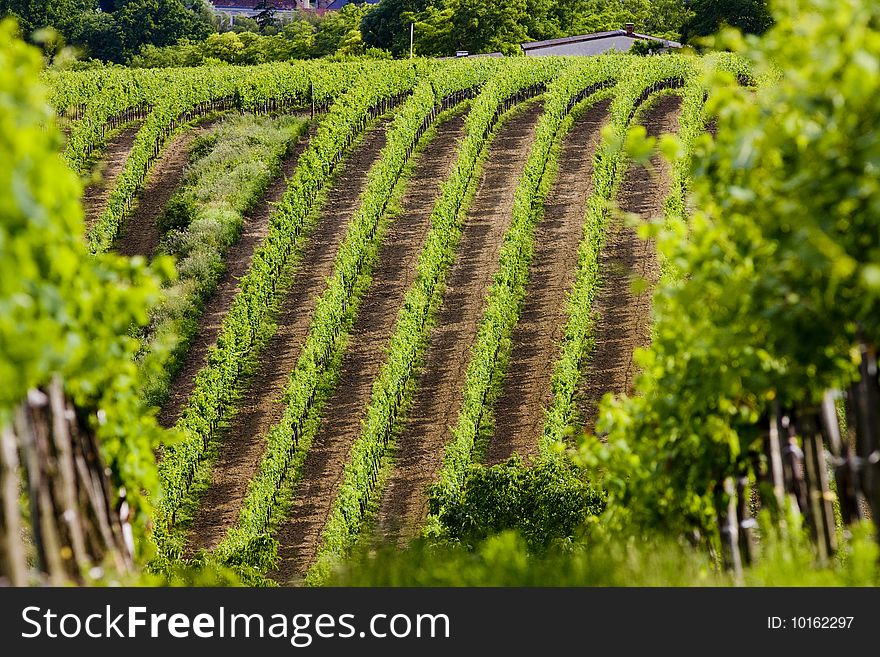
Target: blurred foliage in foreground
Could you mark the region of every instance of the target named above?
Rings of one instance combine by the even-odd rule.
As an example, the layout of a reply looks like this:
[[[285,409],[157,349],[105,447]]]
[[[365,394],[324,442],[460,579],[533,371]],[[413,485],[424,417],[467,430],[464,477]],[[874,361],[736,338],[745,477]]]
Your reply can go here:
[[[755,93],[724,74],[713,78],[707,112],[717,120],[717,139],[704,135],[692,162],[692,216],[667,230],[654,226],[662,256],[682,277],[667,277],[656,291],[653,344],[636,355],[642,370],[634,397],[604,400],[597,427],[607,442],[588,437],[579,456],[609,496],[604,520],[620,527],[661,528],[672,535],[715,534],[717,493],[726,477],[754,476],[774,400],[786,407],[816,405],[827,388],[844,389],[855,378],[859,338],[876,347],[880,340],[880,135],[876,129],[880,114],[880,5],[856,0],[786,0],[775,3],[777,25],[762,38],[727,35],[727,44],[752,60],[758,79],[778,69],[782,75]]]
[[[469,549],[461,545],[441,544],[418,541],[403,552],[386,550],[362,556],[340,569],[329,584],[343,586],[728,586],[738,584],[751,586],[880,586],[877,546],[870,535],[871,529],[866,523],[833,564],[825,568],[815,568],[812,546],[806,538],[767,539],[758,565],[745,571],[743,582],[735,582],[731,576],[719,571],[704,551],[673,542],[661,535],[630,536],[593,531],[586,537],[560,543],[545,552],[530,554],[526,542],[514,531],[498,534]]]
[[[64,391],[98,436],[104,461],[117,491],[124,491],[132,510],[136,537],[143,534],[149,522],[149,503],[144,491],[154,491],[158,485],[153,451],[162,433],[138,395],[137,370],[133,358],[139,343],[128,335],[130,328],[147,322],[147,310],[160,296],[160,275],[170,275],[169,261],[157,259],[152,273],[141,258],[129,260],[115,255],[91,256],[82,237],[84,231],[80,182],[60,156],[61,134],[55,124],[44,87],[38,82],[42,63],[38,50],[19,41],[14,21],[0,21],[0,172],[0,382],[0,428],[10,424],[14,410],[31,389],[46,386],[55,374],[64,381]]]

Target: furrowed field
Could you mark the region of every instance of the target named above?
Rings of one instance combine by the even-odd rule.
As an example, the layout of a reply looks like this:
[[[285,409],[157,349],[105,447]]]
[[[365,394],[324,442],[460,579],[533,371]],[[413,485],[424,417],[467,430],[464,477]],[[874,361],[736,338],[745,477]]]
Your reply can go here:
[[[877,584],[875,521],[880,515],[880,392],[875,354],[880,338],[880,109],[880,10],[848,1],[802,0],[799,9],[837,20],[798,21],[781,10],[776,27],[760,40],[729,36],[730,52],[582,57],[520,57],[281,63],[249,66],[41,72],[38,52],[15,38],[12,22],[0,23],[0,380],[0,488],[0,578],[12,583],[441,584]]]

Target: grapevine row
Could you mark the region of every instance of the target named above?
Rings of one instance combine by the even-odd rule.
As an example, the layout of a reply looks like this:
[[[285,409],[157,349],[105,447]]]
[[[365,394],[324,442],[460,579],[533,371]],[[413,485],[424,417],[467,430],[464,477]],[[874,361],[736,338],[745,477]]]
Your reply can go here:
[[[497,62],[476,60],[443,67],[421,82],[395,119],[380,158],[370,171],[360,207],[350,223],[346,236],[337,253],[333,276],[317,304],[308,335],[285,393],[286,406],[282,419],[269,431],[267,450],[243,504],[240,521],[218,548],[218,554],[225,563],[245,564],[264,571],[274,560],[276,552],[274,542],[265,541],[266,530],[278,509],[278,492],[289,480],[293,458],[308,451],[312,436],[305,431],[306,424],[315,407],[318,390],[328,373],[328,367],[344,344],[359,302],[384,233],[382,219],[403,171],[426,130],[445,109],[471,96],[500,67]]]
[[[560,139],[574,123],[571,114],[577,98],[587,99],[592,104],[612,93],[611,89],[623,75],[628,60],[617,56],[599,58],[572,68],[549,91],[543,115],[537,127],[535,141],[514,195],[511,224],[504,238],[498,269],[488,295],[488,303],[475,341],[466,375],[463,405],[451,440],[447,445],[439,475],[440,488],[448,493],[454,493],[473,458],[475,445],[487,408],[492,405],[491,393],[493,381],[503,373],[499,371],[510,348],[510,337],[519,319],[533,253],[535,228],[542,218],[545,199],[554,178]]]
[[[486,86],[470,113],[466,126],[466,135],[460,147],[457,163],[432,212],[430,230],[418,264],[415,281],[408,292],[389,346],[389,355],[374,384],[363,430],[353,446],[350,460],[344,470],[343,481],[326,525],[317,561],[307,575],[307,582],[316,583],[324,580],[333,562],[347,554],[358,533],[370,498],[375,490],[380,466],[396,421],[404,404],[406,390],[414,374],[415,366],[427,340],[431,310],[436,308],[446,275],[452,263],[466,211],[469,193],[476,181],[479,164],[499,120],[513,106],[544,91],[546,83],[555,77],[568,63],[560,60],[548,60],[540,64],[511,64],[506,75],[493,78]]]
[[[124,70],[115,75],[94,76],[103,84],[85,87],[93,93],[86,105],[75,110],[73,114],[77,118],[73,123],[66,143],[64,156],[72,170],[82,173],[92,153],[106,138],[112,130],[133,120],[146,118],[157,100],[176,84],[183,74],[172,70],[160,70],[148,73],[132,70]],[[56,103],[72,102],[72,99],[55,99]],[[62,77],[55,85],[65,84],[66,78]]]
[[[197,204],[184,229],[174,228],[169,233],[172,237],[161,251],[176,257],[177,280],[166,290],[166,302],[152,311],[152,321],[140,354],[144,400],[150,405],[162,406],[168,399],[169,387],[199,330],[206,303],[216,290],[227,269],[226,254],[242,235],[247,215],[266,194],[273,180],[280,176],[283,162],[294,145],[305,136],[309,125],[306,119],[295,119],[296,130],[284,130],[279,122],[270,140],[260,126],[269,124],[252,116],[250,121],[225,122],[214,135],[226,157],[217,158],[218,148],[214,146],[212,153],[194,164],[182,186],[175,194],[177,198]],[[210,179],[229,175],[236,180],[235,192],[212,184]],[[256,126],[256,133],[246,131],[249,126]],[[260,167],[251,166],[258,159]],[[231,155],[228,148],[237,146]],[[206,170],[205,162],[212,163]]]
[[[343,95],[332,107],[301,157],[284,195],[271,217],[268,235],[253,257],[250,271],[241,281],[240,290],[222,324],[216,345],[210,351],[206,365],[197,376],[193,393],[176,428],[182,435],[181,439],[168,447],[160,466],[163,494],[157,508],[156,538],[160,545],[165,541],[178,509],[185,499],[197,467],[222,421],[227,415],[233,395],[240,378],[245,357],[255,350],[259,331],[266,319],[283,271],[302,246],[306,236],[304,229],[315,200],[349,147],[371,119],[386,111],[412,89],[416,79],[416,69],[410,65],[384,64],[372,67],[348,94]]]
[[[689,77],[681,94],[682,104],[678,134],[678,139],[681,145],[680,151],[672,165],[672,189],[665,202],[664,211],[668,221],[685,218],[687,213],[686,202],[693,150],[699,138],[705,134],[706,124],[704,109],[708,94],[708,83],[705,76],[716,71],[725,71],[736,76],[740,83],[746,85],[754,84],[750,69],[744,59],[730,53],[715,53],[704,59],[704,67],[703,74]],[[664,275],[668,270],[668,263],[664,263]]]
[[[543,453],[562,441],[573,417],[573,397],[581,377],[582,360],[592,347],[594,324],[592,313],[593,302],[599,286],[599,254],[603,244],[610,214],[610,205],[627,165],[619,146],[624,141],[628,125],[641,104],[657,91],[682,87],[698,73],[693,60],[678,56],[665,56],[636,61],[628,67],[611,107],[611,137],[600,144],[595,158],[593,178],[593,191],[587,203],[584,237],[579,248],[578,269],[574,286],[568,305],[568,320],[566,324],[560,357],[554,369],[551,387],[553,395],[539,447]]]
[[[80,71],[61,71],[48,69],[43,72],[42,79],[49,91],[48,101],[57,116],[75,122],[84,118],[94,104],[104,102],[103,98],[110,98],[115,94],[123,98],[139,93],[137,89],[147,89],[165,83],[175,78],[182,69],[132,69],[119,67]]]
[[[355,65],[337,64],[320,67],[299,64],[265,65],[243,70],[223,67],[205,68],[199,77],[181,76],[154,106],[136,137],[127,161],[109,197],[107,208],[87,235],[92,252],[102,252],[110,247],[126,217],[129,213],[153,163],[159,156],[164,146],[177,130],[196,118],[215,112],[233,110],[259,112],[285,110],[310,105],[314,88],[323,89],[328,97],[334,97],[350,87],[359,70]]]

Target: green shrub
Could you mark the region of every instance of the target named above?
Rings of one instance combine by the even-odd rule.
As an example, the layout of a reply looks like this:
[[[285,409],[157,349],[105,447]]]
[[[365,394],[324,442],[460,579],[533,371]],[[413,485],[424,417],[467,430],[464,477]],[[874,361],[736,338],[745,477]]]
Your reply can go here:
[[[543,460],[532,466],[525,464],[517,455],[504,463],[490,467],[473,466],[467,471],[461,492],[451,493],[449,488],[438,485],[432,487],[429,502],[432,514],[438,516],[444,535],[471,546],[503,530],[517,530],[523,537],[531,551],[545,550],[556,541],[573,538],[588,518],[602,513],[605,497],[591,486],[584,471],[566,460],[556,458]]]
[[[199,135],[193,139],[190,149],[190,161],[194,162],[208,155],[214,148],[218,139],[217,133],[213,132],[207,134]]]
[[[162,233],[167,232],[171,230],[185,228],[191,223],[198,213],[198,206],[192,196],[185,194],[176,194],[171,199],[166,206],[159,220],[159,228]]]

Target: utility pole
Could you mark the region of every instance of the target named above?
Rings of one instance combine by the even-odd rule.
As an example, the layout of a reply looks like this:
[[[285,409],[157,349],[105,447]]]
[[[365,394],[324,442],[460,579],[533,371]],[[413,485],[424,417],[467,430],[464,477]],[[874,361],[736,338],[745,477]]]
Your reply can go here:
[[[413,57],[413,53],[414,33],[414,23],[411,23],[410,36],[410,59],[414,58]]]

